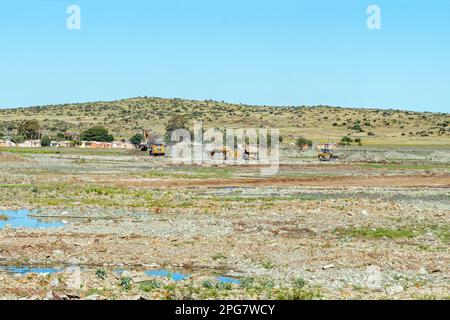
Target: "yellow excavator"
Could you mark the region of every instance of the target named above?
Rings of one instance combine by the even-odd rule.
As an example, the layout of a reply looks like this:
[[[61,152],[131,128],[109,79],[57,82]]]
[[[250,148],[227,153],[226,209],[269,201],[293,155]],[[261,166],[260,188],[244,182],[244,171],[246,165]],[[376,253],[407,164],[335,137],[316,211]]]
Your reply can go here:
[[[143,129],[143,131],[144,141],[139,145],[139,149],[142,151],[149,151],[150,156],[165,156],[165,145],[162,139],[159,138],[155,135],[152,136],[146,129]]]
[[[319,145],[318,144],[317,148],[319,152],[318,155],[318,159],[321,161],[332,161],[337,160],[340,158],[338,156],[334,155],[334,151],[336,147],[336,144],[334,143],[327,143]]]

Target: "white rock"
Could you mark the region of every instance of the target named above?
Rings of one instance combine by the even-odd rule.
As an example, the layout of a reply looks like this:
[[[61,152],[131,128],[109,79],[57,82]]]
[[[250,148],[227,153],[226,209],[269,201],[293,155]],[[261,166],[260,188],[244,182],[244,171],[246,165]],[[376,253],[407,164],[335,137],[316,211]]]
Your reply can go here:
[[[58,279],[59,278],[55,278],[51,280],[49,284],[51,287],[58,287],[60,283]]]
[[[375,290],[380,289],[382,288],[383,276],[383,275],[379,266],[373,265],[366,268],[366,284],[367,288]]]
[[[50,300],[54,300],[54,296],[52,291],[48,291],[46,295],[45,299]]]
[[[421,275],[428,275],[428,272],[425,267],[421,267],[418,273]]]
[[[97,294],[93,294],[88,296],[84,299],[87,300],[98,300],[100,297],[101,296]]]
[[[394,285],[387,288],[386,289],[386,293],[389,295],[393,295],[401,293],[405,290],[404,289],[401,285]]]
[[[64,256],[64,252],[61,250],[55,250],[52,252],[54,257],[62,257]]]
[[[81,287],[82,282],[81,277],[81,271],[80,267],[76,266],[71,266],[66,269],[67,278],[66,281],[66,285],[69,290],[79,290]]]

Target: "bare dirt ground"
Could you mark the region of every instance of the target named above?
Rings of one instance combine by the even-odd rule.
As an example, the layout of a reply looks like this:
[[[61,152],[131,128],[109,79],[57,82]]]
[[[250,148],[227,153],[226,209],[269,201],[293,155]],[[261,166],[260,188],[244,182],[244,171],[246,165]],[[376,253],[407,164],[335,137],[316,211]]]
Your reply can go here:
[[[353,299],[448,299],[450,295],[449,249],[450,223],[450,162],[433,161],[432,157],[398,159],[399,153],[387,163],[373,163],[350,161],[320,164],[313,157],[283,160],[277,176],[261,177],[257,166],[173,166],[168,159],[131,156],[52,154],[0,155],[0,210],[31,209],[30,215],[43,221],[62,221],[61,226],[42,229],[12,227],[7,220],[0,230],[0,297],[12,299],[185,299],[189,298]],[[28,272],[14,272],[17,267],[30,268]],[[161,277],[160,270],[172,272]],[[183,275],[182,280],[175,277],[178,273]],[[224,282],[217,276],[227,276]]]

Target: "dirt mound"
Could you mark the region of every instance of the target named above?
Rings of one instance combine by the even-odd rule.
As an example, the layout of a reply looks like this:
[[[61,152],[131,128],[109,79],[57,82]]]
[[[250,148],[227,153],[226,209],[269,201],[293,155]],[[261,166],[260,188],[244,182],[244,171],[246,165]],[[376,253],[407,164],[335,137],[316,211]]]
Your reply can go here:
[[[27,160],[20,156],[8,153],[0,152],[0,162],[26,162]]]

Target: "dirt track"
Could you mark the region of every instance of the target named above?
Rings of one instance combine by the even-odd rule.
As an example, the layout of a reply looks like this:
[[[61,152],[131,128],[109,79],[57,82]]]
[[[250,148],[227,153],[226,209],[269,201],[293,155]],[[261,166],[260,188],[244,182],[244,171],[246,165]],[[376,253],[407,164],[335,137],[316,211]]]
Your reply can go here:
[[[112,185],[124,187],[161,188],[198,187],[207,187],[211,188],[222,187],[245,186],[263,186],[282,187],[286,186],[325,187],[330,187],[334,188],[343,187],[432,187],[450,188],[450,174],[432,175],[388,175],[364,177],[317,177],[287,178],[273,177],[265,178],[217,179],[133,179],[122,179],[118,181],[111,181]]]

